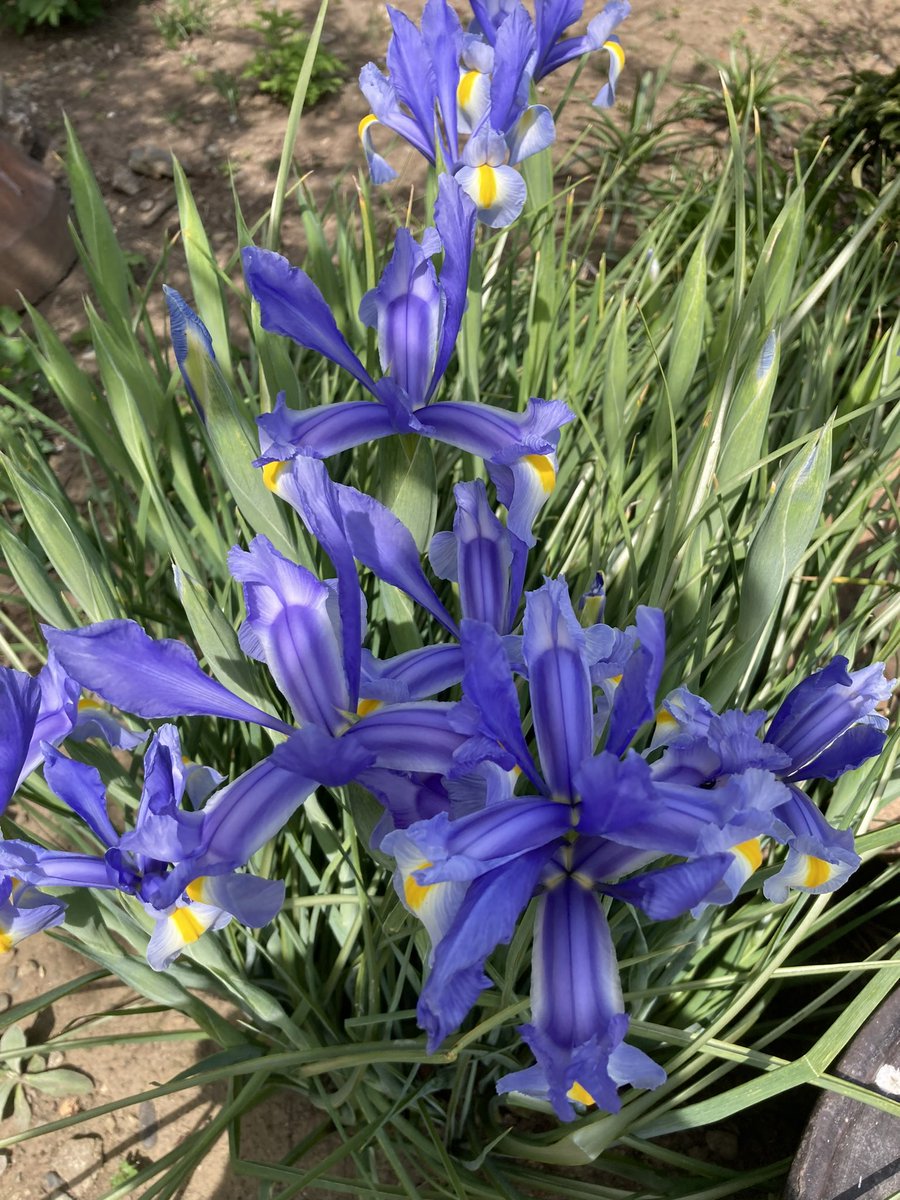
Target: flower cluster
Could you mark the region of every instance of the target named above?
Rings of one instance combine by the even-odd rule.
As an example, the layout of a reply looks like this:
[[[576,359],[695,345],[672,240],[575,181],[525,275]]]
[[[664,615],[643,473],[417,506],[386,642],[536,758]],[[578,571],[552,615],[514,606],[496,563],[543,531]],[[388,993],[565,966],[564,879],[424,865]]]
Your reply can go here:
[[[555,485],[560,431],[573,416],[564,402],[532,398],[524,411],[435,398],[454,351],[466,306],[477,215],[495,224],[512,219],[524,198],[505,171],[553,137],[549,112],[528,104],[529,86],[572,58],[603,46],[620,62],[611,33],[629,7],[615,0],[578,37],[563,37],[581,4],[536,0],[533,20],[518,0],[473,0],[474,24],[466,34],[445,0],[428,0],[419,30],[393,9],[387,77],[365,67],[362,84],[375,114],[362,132],[374,175],[388,172],[370,146],[372,119],[387,125],[448,170],[439,177],[434,226],[417,239],[400,228],[388,266],[360,305],[360,321],[376,333],[382,374],[375,379],[356,355],[312,278],[273,252],[249,246],[242,261],[262,326],[337,364],[369,396],[292,412],[280,395],[273,411],[259,416],[259,467],[266,486],[295,512],[335,569],[330,580],[287,558],[262,534],[230,551],[227,567],[244,595],[240,649],[266,667],[283,702],[272,711],[251,703],[205,673],[186,644],[152,638],[132,620],[110,620],[76,630],[45,629],[50,657],[40,676],[0,671],[0,811],[39,764],[51,792],[91,831],[95,852],[52,850],[22,839],[0,840],[0,951],[66,917],[57,889],[90,888],[118,892],[152,921],[147,960],[159,970],[204,933],[231,920],[262,927],[281,908],[284,886],[244,870],[317,788],[359,784],[377,797],[385,811],[373,843],[396,862],[394,888],[431,937],[430,971],[416,1010],[432,1050],[457,1030],[489,983],[485,962],[536,902],[531,1021],[519,1030],[536,1061],[498,1081],[498,1090],[548,1101],[563,1121],[590,1103],[615,1112],[622,1085],[655,1088],[666,1078],[662,1068],[631,1043],[607,910],[626,903],[656,922],[732,902],[770,855],[763,891],[771,901],[838,888],[859,864],[851,832],[831,826],[804,789],[812,780],[834,780],[881,751],[887,722],[878,710],[892,690],[879,664],[852,672],[841,656],[793,688],[770,720],[764,710],[719,712],[683,686],[659,697],[665,662],[665,614],[642,606],[625,630],[594,620],[603,587],[577,607],[562,576],[524,593],[535,520]],[[457,483],[452,528],[434,534],[426,572],[411,531],[377,499],[331,478],[324,459],[397,434],[426,437],[482,458],[488,480]],[[184,760],[174,719],[200,716],[252,724],[272,732],[273,750],[235,780]],[[421,648],[381,659],[370,651],[360,566],[411,599],[441,632]],[[121,832],[111,818],[105,780],[76,750],[86,737],[132,753],[144,744],[142,791],[130,828]],[[210,334],[180,295],[168,288],[173,348],[189,394],[204,417],[201,378],[214,359]],[[80,701],[82,688],[117,710],[162,726],[134,732],[93,701]],[[453,583],[449,609],[433,577]]]

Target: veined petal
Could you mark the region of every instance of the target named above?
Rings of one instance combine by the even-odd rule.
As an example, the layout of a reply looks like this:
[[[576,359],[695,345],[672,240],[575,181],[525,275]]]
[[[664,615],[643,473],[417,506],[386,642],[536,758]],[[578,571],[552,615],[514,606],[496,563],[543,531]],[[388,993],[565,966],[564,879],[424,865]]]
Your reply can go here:
[[[395,858],[398,866],[393,878],[395,889],[404,907],[420,920],[427,930],[432,946],[436,946],[449,930],[462,902],[468,886],[466,882],[451,882],[423,885],[414,877],[414,872],[428,864],[422,857],[416,845],[404,832],[397,830],[383,839],[380,847]],[[429,958],[433,962],[433,951]]]
[[[623,753],[642,724],[654,718],[656,711],[655,699],[664,666],[665,646],[665,621],[661,610],[639,606],[636,617],[637,647],[626,664],[622,679],[615,693],[608,728],[606,749],[615,754]]]
[[[527,551],[523,543],[501,524],[490,507],[484,482],[477,480],[455,486],[456,512],[454,520],[454,534],[457,547],[456,576],[459,582],[460,604],[464,617],[489,624],[501,635],[509,632],[513,624],[521,593],[522,579]]]
[[[572,800],[575,795],[574,778],[580,766],[592,753],[594,735],[591,684],[584,652],[583,631],[574,614],[565,579],[546,580],[541,589],[527,593],[523,632],[523,653],[528,671],[532,714],[543,775],[554,797]]]
[[[364,324],[377,330],[380,360],[383,369],[407,395],[414,406],[424,404],[434,371],[439,333],[443,321],[444,299],[431,259],[406,229],[400,228],[397,232],[393,254],[376,287],[365,294],[360,305],[360,318]]]
[[[260,307],[260,320],[264,329],[290,338],[302,346],[320,353],[346,370],[374,395],[375,385],[337,327],[334,317],[319,289],[304,271],[292,266],[283,256],[251,245],[243,250],[242,258],[247,286]]]
[[[374,114],[368,114],[359,121],[358,131],[372,181],[377,186],[388,183],[397,178],[397,173],[384,158],[375,151],[372,139],[372,127],[380,123]]]
[[[787,840],[789,848],[785,864],[779,872],[765,882],[763,889],[766,898],[776,903],[785,902],[791,889],[814,893],[826,893],[836,890],[860,865],[860,858],[854,849],[853,835],[850,830],[840,830],[832,826],[804,792],[792,783],[787,789],[787,801],[775,810],[775,814],[787,829],[788,835],[777,840]]]
[[[499,27],[519,4],[521,0],[469,0],[475,19],[475,26],[491,46],[494,45]]]
[[[411,826],[402,834],[421,851],[420,858],[428,861],[424,866],[420,863],[414,877],[418,883],[427,885],[450,880],[467,881],[478,877],[530,851],[545,847],[549,858],[556,842],[572,829],[570,814],[566,806],[544,799],[520,798],[492,804],[479,811],[451,820],[447,813],[440,813],[431,819]],[[391,835],[382,842],[386,852],[391,853]]]
[[[471,620],[463,620],[460,638],[465,656],[466,670],[463,679],[464,696],[478,714],[479,733],[492,740],[510,757],[503,765],[510,766],[514,762],[541,792],[545,791],[545,785],[535,767],[522,732],[518,698],[502,640],[492,626]]]
[[[0,959],[26,937],[60,924],[65,919],[66,905],[62,902],[44,894],[28,885],[11,885],[9,880],[2,880],[0,884]]]
[[[53,792],[85,822],[99,840],[107,847],[117,845],[119,838],[109,818],[106,803],[106,788],[98,771],[94,768],[66,757],[46,743],[44,774],[47,782]]]
[[[518,5],[499,27],[494,45],[494,67],[491,79],[490,110],[490,126],[504,136],[513,128],[527,105],[530,76],[529,66],[533,64],[537,43],[534,27],[524,7]]]
[[[198,877],[187,886],[187,895],[192,901],[221,909],[248,927],[259,928],[269,923],[279,912],[284,900],[285,886],[282,881],[265,879],[254,875],[229,872],[223,874]]]
[[[0,719],[4,733],[0,739],[0,812],[4,809],[27,772],[25,770],[41,703],[41,689],[37,679],[23,672],[8,668],[0,668]]]
[[[413,650],[384,661],[376,659],[367,651],[363,652],[361,693],[365,699],[373,701],[406,702],[430,699],[461,681],[464,670],[464,658],[461,648],[454,644],[428,646]]]
[[[882,731],[887,725],[886,719],[876,712],[876,706],[890,697],[894,682],[886,679],[881,663],[851,673],[847,671],[848,659],[837,655],[829,665],[805,679],[790,692],[778,710],[765,737],[766,742],[773,743],[789,755],[791,762],[785,778],[799,780],[818,777],[813,765],[842,735],[861,722]],[[836,778],[841,772],[835,755],[829,755],[824,761],[832,773],[825,777]],[[848,742],[848,770],[855,760],[860,747]]]
[[[279,393],[274,410],[256,417],[260,433],[260,456],[253,465],[262,466],[272,463],[280,464],[300,456],[323,458],[397,432],[391,411],[380,401],[350,401],[324,405],[301,411],[290,409],[285,405],[283,393]]]
[[[425,142],[434,147],[436,139],[436,110],[437,96],[435,76],[423,36],[410,19],[398,10],[388,6],[388,12],[392,30],[386,58],[391,83],[400,102],[410,110]],[[434,162],[436,157],[432,151],[430,161]]]
[[[555,141],[555,127],[551,111],[544,105],[531,105],[524,110],[508,136],[507,141],[509,149],[509,165],[514,166],[545,149]]]
[[[458,63],[462,44],[462,31],[459,19],[446,0],[428,0],[422,13],[421,24],[422,37],[432,68],[436,99],[441,116],[451,161],[458,157],[457,100]]]
[[[420,701],[416,703],[385,705],[370,714],[349,729],[339,740],[375,756],[374,766],[406,771],[446,774],[452,769],[454,753],[467,741],[468,734],[451,728],[449,717],[457,706],[449,703]]]
[[[605,884],[600,889],[606,894],[640,908],[653,920],[671,919],[691,910],[707,899],[732,865],[733,855],[722,853],[697,858],[689,862],[681,863],[644,873],[616,884]]]
[[[428,582],[421,565],[419,551],[409,530],[390,510],[370,496],[346,485],[335,485],[347,536],[353,555],[381,579],[405,592],[430,613],[451,633],[456,633],[456,624]]]
[[[454,176],[459,185],[475,204],[479,220],[491,228],[501,228],[509,225],[518,217],[524,206],[527,195],[527,188],[524,180],[513,167],[505,165],[494,165],[486,162],[474,166],[464,165],[458,168]]]
[[[45,637],[68,673],[80,683],[116,707],[146,718],[166,718],[179,715],[209,715],[244,721],[284,732],[290,731],[292,727],[239,698],[202,672],[193,653],[183,643],[168,639],[153,641],[137,623],[124,620],[108,620],[77,630],[65,631],[43,626]]]
[[[521,856],[474,881],[469,887],[450,928],[434,949],[432,970],[421,994],[417,1010],[419,1023],[428,1035],[428,1047],[431,1052],[459,1026],[483,989],[491,985],[484,973],[484,962],[495,946],[511,940],[520,914],[529,902],[546,859],[546,850],[542,848]]]
[[[535,7],[535,23],[537,35],[537,43],[539,60],[536,67],[535,79],[542,77],[537,72],[568,26],[581,19],[584,0],[537,0]]]
[[[455,347],[467,302],[467,292],[471,260],[474,249],[476,218],[475,206],[452,176],[442,173],[438,180],[438,195],[435,205],[435,225],[444,253],[440,276],[440,284],[444,297],[443,319],[432,379],[426,394],[426,401],[430,401],[436,387],[446,369]]]
[[[288,699],[298,723],[314,722],[335,733],[346,723],[345,713],[350,703],[341,652],[326,606],[331,591],[309,571],[282,556],[263,535],[256,536],[246,552],[235,546],[228,554],[229,571],[243,586],[247,617],[240,630],[241,648],[252,657],[265,661],[280,691]]]
[[[397,93],[392,82],[383,75],[374,63],[368,62],[360,71],[359,86],[373,113],[380,123],[399,135],[434,165],[435,161],[434,132],[433,120],[423,131],[416,119],[410,116],[401,109]]]
[[[214,364],[216,360],[211,337],[204,323],[174,288],[162,285],[169,313],[172,348],[187,391],[201,418],[205,422],[205,411],[197,391],[204,391],[203,380],[208,364]]]

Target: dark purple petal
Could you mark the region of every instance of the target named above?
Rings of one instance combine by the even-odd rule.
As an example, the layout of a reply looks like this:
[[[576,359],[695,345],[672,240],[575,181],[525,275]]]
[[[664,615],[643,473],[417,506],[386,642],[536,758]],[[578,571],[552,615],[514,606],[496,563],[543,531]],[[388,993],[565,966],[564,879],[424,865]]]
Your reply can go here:
[[[8,668],[0,668],[0,721],[3,733],[0,737],[0,813],[4,809],[17,788],[24,774],[41,703],[41,689],[37,679],[25,673]]]
[[[385,405],[377,401],[351,401],[325,405],[302,411],[290,409],[285,405],[284,396],[280,392],[273,410],[256,418],[260,433],[260,455],[253,465],[260,466],[273,462],[279,463],[301,456],[325,458],[358,445],[388,436],[397,431],[390,412]]]
[[[351,349],[340,331],[322,294],[306,273],[294,267],[282,256],[270,251],[251,246],[243,249],[242,258],[247,286],[260,307],[260,320],[264,329],[290,338],[302,346],[320,353],[346,370],[369,391],[375,395],[375,384]]]
[[[247,617],[239,633],[244,652],[266,663],[281,693],[288,699],[298,723],[313,722],[335,733],[346,724],[350,701],[340,647],[326,607],[332,591],[309,571],[282,556],[263,535],[255,537],[246,552],[235,546],[228,554],[229,570],[243,586]]]
[[[467,740],[467,734],[451,727],[450,719],[456,704],[423,701],[418,703],[385,705],[363,718],[339,739],[365,751],[374,756],[374,766],[400,771],[448,774],[453,766],[454,755]]]
[[[431,382],[426,395],[426,401],[430,400],[439,381],[443,376],[455,347],[466,306],[471,257],[474,249],[476,218],[475,205],[452,177],[442,173],[438,181],[438,195],[435,205],[435,225],[444,250],[444,257],[440,275],[440,283],[445,303],[441,332]]]
[[[448,932],[435,948],[433,967],[421,994],[417,1010],[419,1024],[427,1032],[429,1052],[433,1052],[462,1022],[482,990],[491,985],[484,973],[484,961],[497,945],[508,942],[514,934],[519,916],[528,904],[546,860],[546,852],[543,847],[522,856],[474,881],[469,888]]]
[[[88,688],[116,707],[146,718],[167,718],[180,715],[209,715],[244,721],[288,733],[292,727],[239,698],[202,672],[193,653],[182,643],[168,639],[154,641],[135,622],[110,619],[75,631],[65,631],[43,626],[44,634],[66,671],[83,686]]]
[[[119,838],[108,816],[106,802],[106,788],[98,771],[92,767],[64,756],[46,743],[44,776],[53,793],[81,818],[106,847],[117,845]]]
[[[697,858],[690,862],[682,863],[649,872],[616,884],[606,884],[600,888],[606,894],[640,908],[653,920],[666,920],[679,916],[700,904],[724,877],[732,862],[732,856],[726,852]]]
[[[641,725],[654,718],[656,710],[656,694],[663,671],[665,650],[665,621],[661,610],[640,606],[637,611],[636,626],[638,645],[626,664],[623,676],[614,696],[607,734],[606,749],[615,754],[623,754]]]
[[[575,796],[574,778],[580,766],[591,754],[594,740],[591,683],[585,654],[583,633],[572,608],[565,579],[547,580],[540,589],[527,594],[523,631],[523,653],[529,677],[532,714],[543,776],[553,796],[571,799]]]

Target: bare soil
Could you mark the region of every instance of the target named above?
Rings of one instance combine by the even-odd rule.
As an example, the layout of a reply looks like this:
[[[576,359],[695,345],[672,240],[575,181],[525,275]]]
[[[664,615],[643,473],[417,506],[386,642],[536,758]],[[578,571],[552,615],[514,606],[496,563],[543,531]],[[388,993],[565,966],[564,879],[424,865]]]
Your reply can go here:
[[[240,77],[259,43],[252,0],[209,0],[210,32],[168,49],[156,25],[167,0],[121,0],[93,27],[0,39],[0,78],[25,106],[46,165],[62,179],[63,112],[67,113],[94,167],[123,246],[147,275],[177,233],[172,179],[127,173],[133,150],[172,150],[187,168],[200,212],[223,264],[233,256],[236,244],[230,182],[231,173],[248,223],[262,217],[269,203],[287,112]],[[889,70],[900,58],[900,11],[895,0],[864,0],[855,6],[825,6],[815,0],[645,0],[621,30],[629,59],[619,86],[620,111],[627,110],[641,75],[673,61],[667,97],[687,82],[717,86],[714,63],[745,47],[764,60],[781,53],[795,90],[812,102],[809,119],[837,77],[857,65]],[[214,1090],[157,1101],[152,1109],[133,1107],[20,1145],[0,1155],[3,1194],[17,1200],[34,1200],[64,1191],[79,1200],[104,1196],[129,1154],[155,1161],[202,1130],[224,1098]],[[324,200],[341,174],[340,188],[352,197],[354,176],[362,164],[355,130],[367,107],[354,82],[360,66],[370,57],[383,60],[389,25],[380,0],[332,0],[323,43],[348,65],[344,91],[305,113],[294,154],[315,196]],[[68,1054],[65,1062],[90,1074],[94,1091],[86,1097],[35,1098],[34,1120],[41,1124],[150,1087],[185,1069],[211,1049],[192,1040],[150,1042],[138,1055],[132,1046],[111,1046]],[[36,996],[91,967],[48,936],[33,938],[0,963],[0,1028],[3,1007]],[[255,1158],[275,1161],[314,1126],[317,1113],[287,1095],[267,1104],[245,1132]],[[30,1033],[32,1042],[83,1021],[90,1011],[127,1010],[140,1002],[119,985],[106,980],[45,1010]],[[255,1195],[254,1184],[229,1172],[227,1145],[221,1140],[184,1193],[186,1200],[238,1200]],[[47,317],[68,338],[83,328],[84,275],[76,268],[41,306]],[[602,67],[590,64],[567,115],[567,127],[583,129]],[[177,1015],[152,1013],[112,1018],[125,1027],[164,1031],[185,1026]],[[419,176],[412,155],[399,145],[391,156],[402,175],[391,191],[398,204]],[[289,204],[284,231],[287,251],[301,251],[301,222]],[[270,1],[312,20],[317,0]],[[180,286],[177,253],[164,277]],[[418,17],[419,0],[399,0],[398,7]],[[12,1132],[10,1122],[0,1122],[0,1136]]]

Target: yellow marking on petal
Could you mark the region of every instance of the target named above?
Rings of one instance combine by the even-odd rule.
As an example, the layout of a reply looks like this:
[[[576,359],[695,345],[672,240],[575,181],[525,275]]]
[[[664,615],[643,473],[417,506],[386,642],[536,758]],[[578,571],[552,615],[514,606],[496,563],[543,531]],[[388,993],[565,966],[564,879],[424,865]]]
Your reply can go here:
[[[96,710],[102,710],[102,705],[98,702],[92,699],[87,698],[83,698],[79,700],[77,707],[79,712],[91,709]]]
[[[365,140],[365,135],[368,130],[373,124],[377,124],[378,120],[374,114],[368,114],[359,121],[358,128],[358,133],[360,140]]]
[[[616,59],[620,67],[624,65],[625,59],[624,50],[621,43],[611,40],[604,43],[602,48],[608,51],[610,55]]]
[[[657,726],[670,726],[678,724],[677,719],[667,710],[661,709],[657,715],[656,722]]]
[[[594,881],[590,876],[577,871],[575,871],[570,876],[572,880],[585,890],[591,891],[594,885]]]
[[[186,907],[179,907],[172,913],[170,918],[174,923],[181,939],[185,944],[189,944],[197,940],[204,933],[204,927],[194,914]]]
[[[382,706],[383,701],[378,699],[360,699],[357,708],[357,716],[364,717],[372,713]]]
[[[498,192],[496,173],[492,166],[484,164],[475,168],[475,202],[482,209],[490,209],[497,198]]]
[[[277,489],[278,481],[282,473],[289,468],[290,463],[287,461],[277,461],[265,464],[262,469],[262,474],[264,483],[267,488],[274,493],[277,493]]]
[[[576,1081],[568,1091],[567,1096],[570,1100],[575,1101],[586,1106],[595,1106],[596,1102],[583,1086]]]
[[[194,880],[186,887],[185,892],[189,899],[195,902],[205,903],[204,894],[205,877],[199,877]]]
[[[465,73],[461,78],[458,86],[457,95],[457,100],[460,107],[465,111],[471,102],[474,89],[481,74],[478,70],[473,69]]]
[[[804,880],[804,886],[811,888],[818,887],[825,883],[831,878],[833,869],[831,864],[814,856],[808,856],[806,864],[806,874]]]
[[[404,895],[407,903],[414,911],[418,911],[424,902],[428,893],[434,885],[423,885],[418,883],[410,873],[404,881]],[[423,860],[412,870],[422,870],[431,866],[432,862]]]
[[[733,852],[742,856],[750,866],[751,873],[757,870],[760,866],[762,862],[762,850],[759,838],[753,838],[736,845],[732,848]]]
[[[611,683],[617,686],[621,683],[623,676],[621,673],[610,678]]]
[[[14,946],[14,942],[12,936],[5,932],[0,932],[0,954],[3,954],[11,952]]]
[[[550,458],[544,455],[531,454],[523,457],[523,461],[533,468],[537,474],[543,491],[547,494],[553,491],[556,481],[556,471]]]

